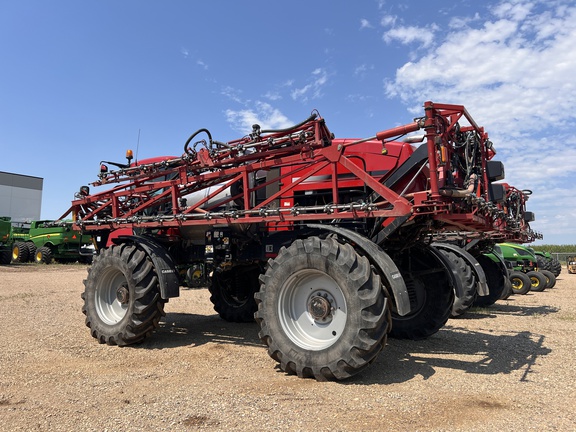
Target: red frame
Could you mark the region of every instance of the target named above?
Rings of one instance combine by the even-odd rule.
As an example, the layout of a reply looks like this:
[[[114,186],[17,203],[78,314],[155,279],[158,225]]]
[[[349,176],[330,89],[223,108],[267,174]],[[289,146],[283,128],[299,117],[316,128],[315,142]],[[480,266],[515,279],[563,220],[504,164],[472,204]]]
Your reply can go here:
[[[79,229],[87,231],[133,227],[149,228],[178,227],[186,225],[267,223],[271,225],[288,225],[293,222],[384,217],[387,226],[393,218],[402,216],[410,219],[426,217],[437,222],[435,230],[442,231],[456,230],[505,237],[518,235],[516,227],[510,227],[505,218],[496,215],[482,204],[488,201],[488,181],[485,163],[495,154],[483,128],[479,127],[463,106],[426,102],[424,106],[425,116],[405,125],[380,132],[373,137],[360,140],[333,139],[322,118],[318,117],[290,130],[259,136],[249,136],[215,147],[202,147],[199,151],[191,150],[181,157],[159,158],[126,168],[101,174],[94,186],[118,183],[111,189],[82,197],[74,201],[66,216],[71,212]],[[450,177],[459,189],[465,189],[464,177],[451,166],[452,154],[457,151],[451,144],[457,130],[463,132],[474,131],[480,143],[481,172],[476,190],[467,198],[447,196],[444,189]],[[408,144],[385,141],[424,128],[428,157],[427,165],[420,176],[427,176],[426,187],[412,188],[403,194],[385,186],[382,182],[411,155],[413,150]],[[320,214],[317,209],[295,207],[290,197],[296,192],[311,188],[331,191],[332,203]],[[360,185],[367,186],[381,198],[372,204],[339,203],[339,189]],[[226,202],[242,200],[243,210],[225,210],[201,207],[236,182],[242,183],[241,191]],[[260,170],[265,171],[280,167],[280,177],[257,185],[250,185],[250,175]],[[253,204],[251,198],[258,190],[281,180],[279,191],[258,204]],[[200,190],[207,190],[205,198],[184,208],[180,208],[180,198]],[[383,140],[389,153],[361,163],[362,155],[373,154],[375,147],[380,146]],[[170,203],[171,214],[143,216],[145,211]],[[271,209],[270,204],[279,198],[289,204]],[[469,125],[460,128],[459,122],[465,118]],[[324,181],[315,181],[314,176],[325,176]],[[388,173],[373,175],[378,170]],[[525,225],[521,230],[530,231]]]

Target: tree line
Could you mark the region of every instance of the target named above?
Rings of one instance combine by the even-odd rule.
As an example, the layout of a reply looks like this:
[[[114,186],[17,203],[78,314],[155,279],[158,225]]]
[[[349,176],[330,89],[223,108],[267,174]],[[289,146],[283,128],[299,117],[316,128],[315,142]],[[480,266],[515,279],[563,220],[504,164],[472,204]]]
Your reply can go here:
[[[528,245],[536,251],[548,252],[553,253],[572,253],[576,252],[576,244],[570,245]]]

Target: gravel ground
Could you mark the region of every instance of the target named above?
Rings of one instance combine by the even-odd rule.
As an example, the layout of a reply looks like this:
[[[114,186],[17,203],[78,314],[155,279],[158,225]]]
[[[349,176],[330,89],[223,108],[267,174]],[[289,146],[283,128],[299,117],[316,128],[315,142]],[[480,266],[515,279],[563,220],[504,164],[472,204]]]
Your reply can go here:
[[[424,342],[391,340],[373,365],[348,381],[321,383],[289,376],[278,370],[257,336],[257,324],[233,324],[222,321],[213,311],[207,290],[182,290],[181,296],[166,305],[167,316],[156,333],[140,346],[123,348],[100,345],[90,335],[81,312],[81,297],[86,268],[80,265],[44,265],[20,264],[0,267],[0,431],[187,431],[198,430],[273,431],[277,430],[316,431],[461,431],[542,430],[576,431],[576,275],[569,275],[564,268],[555,288],[502,301],[487,309],[474,309],[459,319],[450,320],[445,328]]]

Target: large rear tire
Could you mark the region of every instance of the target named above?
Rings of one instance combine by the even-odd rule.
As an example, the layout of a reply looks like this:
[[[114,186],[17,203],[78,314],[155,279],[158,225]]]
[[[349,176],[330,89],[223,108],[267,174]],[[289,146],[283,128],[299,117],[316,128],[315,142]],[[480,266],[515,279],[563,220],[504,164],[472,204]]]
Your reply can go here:
[[[158,277],[152,262],[145,252],[133,245],[121,244],[104,249],[94,259],[94,263],[88,270],[88,278],[84,281],[85,290],[82,296],[84,303],[82,311],[86,316],[86,324],[90,329],[92,336],[101,343],[123,346],[140,342],[152,333],[158,326],[164,311],[165,300],[160,297]]]
[[[561,264],[560,263],[556,258],[552,258],[551,263],[551,265],[549,271],[550,271],[555,275],[553,276],[557,277],[561,274],[562,268]]]
[[[260,268],[257,266],[238,266],[226,271],[215,271],[212,278],[212,283],[209,289],[211,294],[210,301],[213,303],[215,311],[219,314],[222,319],[231,322],[250,322],[254,321],[254,314],[257,309],[257,305],[253,295],[259,290],[259,280]]]
[[[14,243],[12,250],[12,261],[18,263],[24,263],[28,261],[29,257],[29,250],[26,243],[21,241]]]
[[[282,248],[275,260],[269,260],[266,272],[261,277],[261,289],[255,296],[258,307],[255,317],[261,328],[259,336],[268,347],[268,354],[278,362],[283,371],[303,377],[312,377],[319,381],[345,379],[356,374],[373,362],[384,347],[388,330],[389,308],[379,277],[373,270],[367,258],[360,255],[348,244],[342,244],[333,238],[323,239],[311,237],[304,240],[296,240],[287,248]]]
[[[29,253],[28,254],[28,261],[30,262],[34,262],[37,249],[36,245],[31,241],[27,241],[26,244]]]
[[[392,312],[392,329],[389,336],[396,338],[418,340],[424,339],[438,332],[447,322],[451,314],[454,301],[454,289],[450,280],[451,269],[446,268],[447,263],[443,262],[439,257],[440,253],[430,245],[417,245],[393,257],[405,281],[410,301],[411,311],[405,317]]]
[[[514,294],[519,295],[524,295],[528,293],[531,289],[531,282],[529,277],[525,274],[517,271],[510,272],[510,280],[512,284],[512,288],[514,292]]]

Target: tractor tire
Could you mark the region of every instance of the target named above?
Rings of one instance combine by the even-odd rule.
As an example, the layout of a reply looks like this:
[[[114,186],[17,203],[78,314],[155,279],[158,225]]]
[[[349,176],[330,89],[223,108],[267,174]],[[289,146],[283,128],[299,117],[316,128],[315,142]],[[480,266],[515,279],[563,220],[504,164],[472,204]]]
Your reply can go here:
[[[7,265],[11,263],[12,257],[12,251],[9,249],[1,249],[0,252],[0,265]]]
[[[529,277],[525,274],[517,271],[510,272],[510,280],[512,284],[512,288],[515,295],[524,295],[528,293],[531,289],[531,281]]]
[[[450,316],[452,319],[462,315],[471,308],[477,295],[477,281],[472,268],[459,256],[453,252],[441,249],[440,250],[452,264],[460,279],[464,292],[462,296],[458,297],[455,292],[455,297]]]
[[[368,259],[358,254],[351,245],[339,243],[335,238],[320,239],[316,236],[302,240],[298,239],[287,248],[283,247],[276,258],[269,260],[266,272],[260,277],[261,287],[255,297],[258,308],[255,317],[260,327],[259,337],[268,347],[268,354],[280,364],[280,369],[303,378],[310,377],[319,381],[347,379],[361,371],[374,361],[386,342],[386,336],[389,329],[389,304],[382,288],[380,276],[374,272]]]
[[[538,269],[541,270],[545,270],[550,271],[551,267],[551,260],[549,260],[546,258],[539,255],[537,257],[537,261]]]
[[[395,257],[396,263],[404,279],[410,300],[411,310],[406,316],[400,316],[392,311],[392,329],[389,336],[399,339],[422,340],[438,332],[446,323],[450,316],[454,302],[454,290],[450,280],[451,269],[431,251],[434,247],[426,245],[419,245],[404,251],[402,256]]]
[[[482,254],[475,257],[480,264],[485,273],[489,292],[488,296],[477,296],[474,302],[473,306],[482,307],[487,307],[492,305],[501,298],[506,288],[506,279],[508,276],[498,264],[488,257]]]
[[[548,281],[546,277],[542,273],[534,271],[530,271],[525,274],[530,278],[531,286],[531,291],[539,292],[544,291],[547,285]]]
[[[41,246],[43,247],[38,248],[35,254],[35,262],[39,264],[51,264],[53,260],[53,255],[52,251],[49,247],[45,246]]]
[[[257,306],[254,295],[259,289],[260,285],[258,278],[260,274],[260,268],[256,266],[237,266],[228,271],[214,271],[212,278],[212,283],[209,289],[211,295],[210,300],[221,318],[230,322],[253,322]]]
[[[166,301],[161,298],[157,273],[152,262],[145,252],[133,245],[122,244],[103,249],[95,259],[93,264],[88,270],[88,278],[84,281],[85,289],[81,299],[85,300],[81,311],[86,315],[85,323],[90,329],[91,335],[101,343],[124,346],[140,342],[150,335],[159,325],[159,321],[164,315],[164,305]]]
[[[505,287],[499,300],[505,300],[507,299],[514,294],[510,280],[507,276],[505,279]]]
[[[28,249],[28,262],[34,262],[37,249],[36,245],[31,241],[25,242]]]
[[[91,264],[93,261],[93,255],[80,255],[78,259],[78,262],[82,264]]]
[[[559,261],[555,258],[554,257],[551,261],[551,265],[549,271],[550,271],[555,275],[553,276],[557,277],[561,274],[562,268],[562,267]]]
[[[16,263],[24,263],[28,261],[29,257],[29,251],[26,243],[21,241],[13,243],[12,254],[12,261]]]
[[[541,273],[546,277],[547,281],[546,289],[555,287],[556,282],[556,278],[553,273],[547,270],[541,270],[540,273]]]

